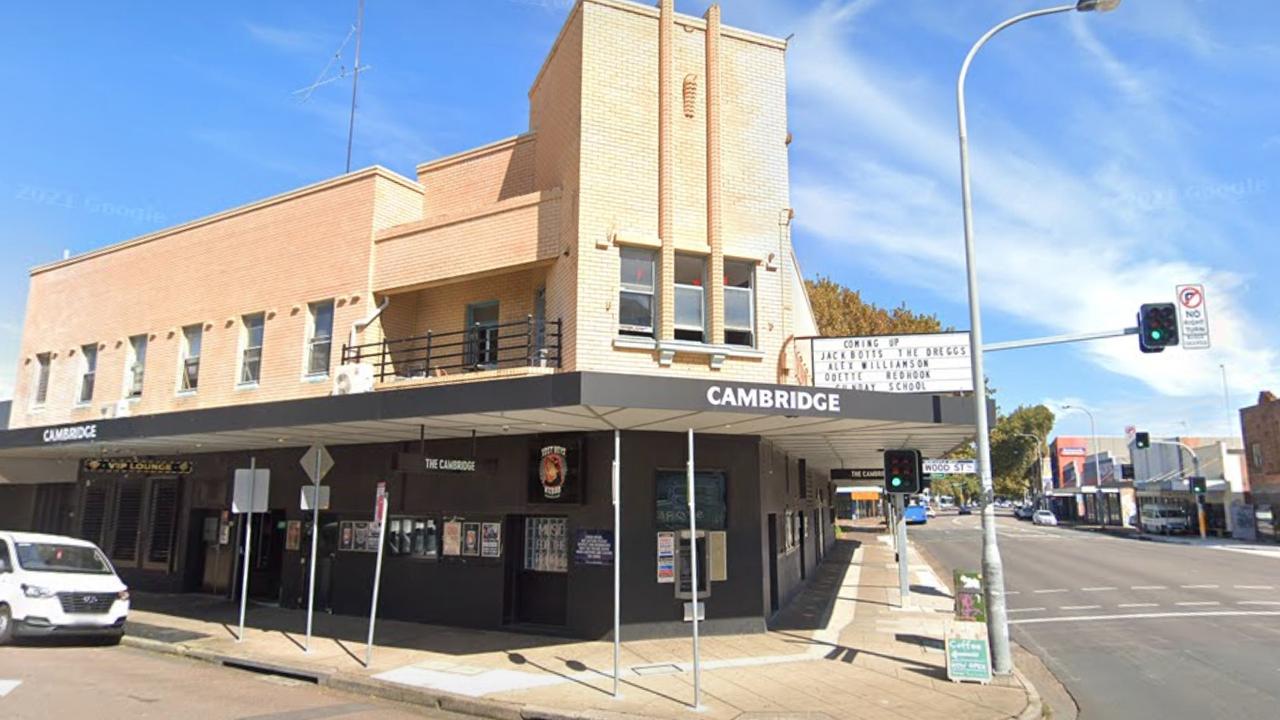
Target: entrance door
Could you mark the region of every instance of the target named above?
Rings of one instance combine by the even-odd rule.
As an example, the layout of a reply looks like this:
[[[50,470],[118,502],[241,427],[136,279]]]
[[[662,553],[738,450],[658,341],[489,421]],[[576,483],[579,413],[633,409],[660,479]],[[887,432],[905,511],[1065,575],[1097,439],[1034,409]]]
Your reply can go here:
[[[499,301],[488,301],[468,305],[466,311],[467,344],[466,361],[468,369],[491,369],[497,367],[499,359],[499,330],[498,326],[499,308]]]
[[[770,513],[767,520],[768,528],[769,585],[771,614],[777,612],[779,607],[778,572],[777,568],[778,546],[778,531],[777,514]]]
[[[319,514],[320,534],[317,540],[316,586],[314,608],[321,612],[332,612],[332,590],[333,568],[338,549],[339,533],[339,522],[336,515],[323,512]],[[301,579],[298,585],[299,589],[297,607],[306,608],[310,579],[311,520],[309,514],[302,524],[301,548],[302,560],[300,564]]]
[[[286,539],[287,522],[284,510],[273,510],[266,513],[257,513],[252,515],[253,528],[250,552],[250,570],[249,591],[250,597],[268,602],[279,602],[280,598],[283,551]],[[236,585],[238,591],[241,573],[237,572]]]
[[[564,625],[566,621],[568,552],[567,521],[564,517],[529,516],[522,518],[518,551],[511,560],[516,564],[511,598],[514,622],[543,625]]]
[[[805,518],[805,512],[802,510],[796,513],[798,524],[799,543],[798,541],[799,551],[800,573],[801,580],[804,580],[806,576],[806,544],[807,538]]]

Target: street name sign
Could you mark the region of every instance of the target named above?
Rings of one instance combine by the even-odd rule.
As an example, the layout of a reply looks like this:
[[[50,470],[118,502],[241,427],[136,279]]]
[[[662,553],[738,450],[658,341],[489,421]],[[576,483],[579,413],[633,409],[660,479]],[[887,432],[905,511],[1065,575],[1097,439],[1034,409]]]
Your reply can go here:
[[[972,474],[976,473],[976,461],[971,459],[925,459],[923,463],[923,473],[933,475]]]
[[[1176,286],[1177,302],[1179,317],[1180,345],[1185,349],[1207,349],[1211,347],[1207,309],[1207,303],[1203,284],[1187,284]]]
[[[944,393],[973,391],[971,335],[965,332],[852,337],[811,338],[812,383],[818,387],[892,393]]]

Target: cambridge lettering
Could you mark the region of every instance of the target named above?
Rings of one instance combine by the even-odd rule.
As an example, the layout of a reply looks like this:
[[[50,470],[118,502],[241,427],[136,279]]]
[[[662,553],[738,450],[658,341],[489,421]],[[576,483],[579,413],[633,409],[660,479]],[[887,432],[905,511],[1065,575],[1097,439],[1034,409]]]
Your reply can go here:
[[[96,439],[97,424],[87,424],[85,425],[70,426],[46,429],[43,433],[42,437],[44,443],[65,442]]]
[[[840,396],[836,393],[817,393],[801,390],[710,386],[706,394],[707,401],[713,406],[744,407],[767,409],[817,410],[823,412],[840,413]]]

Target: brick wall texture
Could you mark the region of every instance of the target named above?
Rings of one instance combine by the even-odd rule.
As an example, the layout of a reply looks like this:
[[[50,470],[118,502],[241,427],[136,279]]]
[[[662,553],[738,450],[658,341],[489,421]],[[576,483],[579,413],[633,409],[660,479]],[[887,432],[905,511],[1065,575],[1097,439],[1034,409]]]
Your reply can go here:
[[[783,351],[795,329],[811,325],[806,302],[797,297],[787,218],[789,206],[784,42],[710,23],[720,33],[708,44],[706,20],[670,13],[670,80],[662,84],[668,102],[659,103],[659,10],[621,0],[583,0],[574,7],[529,91],[529,130],[518,136],[420,165],[416,182],[377,166],[32,270],[11,427],[58,424],[115,416],[240,404],[329,394],[331,382],[304,376],[309,302],[335,300],[333,370],[351,327],[388,298],[387,311],[357,341],[364,343],[463,329],[467,304],[497,300],[502,322],[526,319],[542,293],[547,318],[563,320],[562,369],[709,377],[762,382],[792,382]],[[703,256],[716,271],[725,257],[755,263],[755,349],[726,353],[722,366],[709,360],[716,348],[677,347],[672,363],[660,362],[659,342],[617,344],[621,246],[629,244]],[[237,387],[243,340],[242,315],[261,312],[266,315],[261,381],[253,388]],[[179,393],[182,328],[194,324],[204,327],[199,391]],[[123,403],[130,336],[148,336],[143,396]],[[84,361],[80,347],[92,343],[99,347],[95,388],[91,403],[77,402]],[[51,355],[47,399],[34,403],[39,354]],[[714,293],[707,342],[723,340],[722,293]],[[659,307],[658,340],[671,337],[672,312]],[[659,156],[670,163],[664,202],[660,202]],[[660,104],[666,112],[667,147],[659,154]],[[708,148],[708,103],[714,101],[712,130],[720,141]],[[708,207],[721,240],[713,244],[708,235]],[[670,286],[672,268],[665,266],[658,283]],[[708,69],[716,74],[708,97]]]

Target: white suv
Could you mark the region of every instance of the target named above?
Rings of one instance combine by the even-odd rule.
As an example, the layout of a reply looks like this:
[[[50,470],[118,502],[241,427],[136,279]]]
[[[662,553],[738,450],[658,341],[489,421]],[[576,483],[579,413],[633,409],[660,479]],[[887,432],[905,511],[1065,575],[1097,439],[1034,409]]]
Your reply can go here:
[[[80,635],[98,636],[109,643],[118,642],[123,633],[129,606],[129,593],[102,552],[93,543],[68,537],[0,531],[0,646],[17,636]]]

